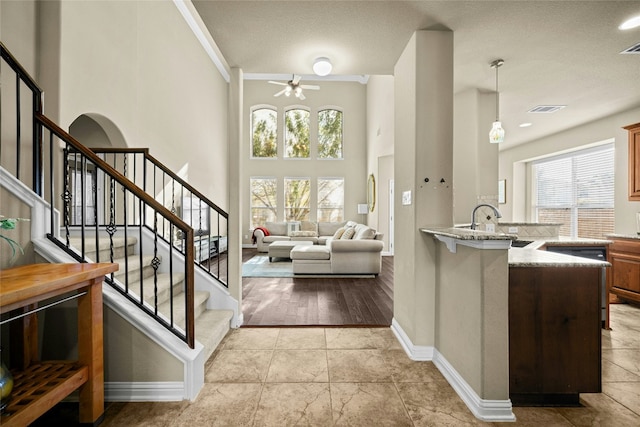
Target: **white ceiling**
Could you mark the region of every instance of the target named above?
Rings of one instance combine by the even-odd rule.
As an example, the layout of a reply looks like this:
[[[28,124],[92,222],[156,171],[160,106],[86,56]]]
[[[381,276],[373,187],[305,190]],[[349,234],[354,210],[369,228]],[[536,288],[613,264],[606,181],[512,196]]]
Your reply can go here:
[[[499,69],[500,115],[508,137],[501,149],[528,142],[599,118],[640,107],[640,54],[622,55],[618,52],[640,42],[640,28],[624,31],[617,28],[622,21],[640,13],[640,1],[541,1],[521,0],[499,1],[238,1],[193,0],[194,5],[230,66],[240,68],[247,74],[303,74],[308,81],[313,61],[318,56],[328,56],[333,64],[332,78],[393,73],[395,63],[414,31],[421,29],[451,29],[454,33],[454,77],[455,93],[474,87],[487,92],[495,90],[495,71],[488,66],[495,58],[503,58],[506,64]],[[555,114],[533,114],[526,112],[536,105],[568,105]],[[530,128],[519,128],[521,122],[533,122]]]

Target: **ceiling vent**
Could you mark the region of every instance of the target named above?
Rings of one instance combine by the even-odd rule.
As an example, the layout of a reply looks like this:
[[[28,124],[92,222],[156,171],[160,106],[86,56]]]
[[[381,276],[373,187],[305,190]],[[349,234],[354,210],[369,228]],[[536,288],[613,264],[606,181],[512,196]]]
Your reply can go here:
[[[640,43],[638,43],[620,52],[620,54],[640,54]]]
[[[565,105],[540,105],[533,108],[528,111],[530,113],[553,113],[566,107]]]

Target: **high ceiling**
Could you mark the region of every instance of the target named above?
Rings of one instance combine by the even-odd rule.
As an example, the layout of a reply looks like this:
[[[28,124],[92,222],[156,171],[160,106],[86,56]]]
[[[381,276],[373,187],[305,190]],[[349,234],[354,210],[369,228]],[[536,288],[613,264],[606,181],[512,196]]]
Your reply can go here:
[[[488,65],[493,59],[502,58],[506,64],[499,69],[500,114],[507,136],[503,149],[534,140],[603,117],[640,107],[640,54],[619,54],[624,50],[640,42],[640,28],[621,32],[618,27],[624,20],[640,14],[640,1],[456,1],[236,1],[194,0],[193,3],[229,65],[241,68],[245,74],[303,74],[307,82],[312,76],[312,62],[318,56],[328,56],[333,64],[332,79],[366,75],[393,75],[395,63],[414,31],[422,29],[451,29],[454,33],[454,89],[456,93],[472,88],[493,92],[495,88],[495,71]],[[567,105],[564,109],[552,114],[536,114],[526,112],[537,105]],[[529,128],[519,128],[522,122],[532,122]]]

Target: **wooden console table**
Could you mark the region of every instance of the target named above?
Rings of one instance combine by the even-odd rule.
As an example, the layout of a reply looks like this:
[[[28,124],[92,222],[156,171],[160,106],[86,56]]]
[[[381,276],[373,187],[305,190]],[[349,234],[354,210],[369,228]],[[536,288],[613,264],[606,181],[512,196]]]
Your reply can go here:
[[[80,390],[79,421],[83,424],[96,424],[100,422],[104,413],[103,326],[102,286],[104,276],[118,270],[118,265],[110,263],[91,264],[35,264],[0,270],[0,313],[4,314],[19,309],[35,309],[37,303],[54,298],[77,294],[78,304],[78,361],[37,361],[37,327],[35,313],[31,312],[21,317],[20,338],[17,342],[22,349],[19,363],[24,370],[11,372],[14,376],[14,388],[7,408],[0,418],[0,424],[4,427],[28,425],[76,389]]]

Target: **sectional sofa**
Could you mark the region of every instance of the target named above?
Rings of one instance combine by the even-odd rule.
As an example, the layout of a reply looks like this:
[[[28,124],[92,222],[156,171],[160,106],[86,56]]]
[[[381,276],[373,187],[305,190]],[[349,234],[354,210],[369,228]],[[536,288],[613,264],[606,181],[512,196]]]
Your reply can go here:
[[[307,246],[298,246],[291,250],[291,257],[293,264],[293,273],[299,274],[379,274],[381,270],[381,255],[383,247],[383,235],[365,224],[360,224],[353,221],[341,222],[322,222],[318,223],[303,221],[299,230],[288,233],[288,226],[286,222],[267,222],[264,227],[253,230],[258,252],[268,252],[269,245],[275,241],[290,241],[301,240],[312,241],[315,245]]]

